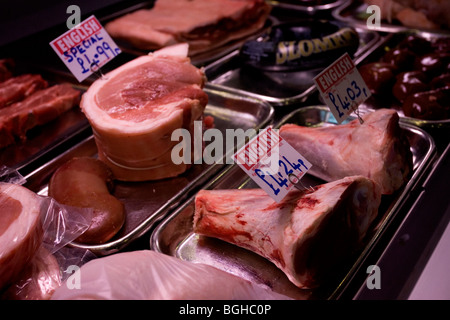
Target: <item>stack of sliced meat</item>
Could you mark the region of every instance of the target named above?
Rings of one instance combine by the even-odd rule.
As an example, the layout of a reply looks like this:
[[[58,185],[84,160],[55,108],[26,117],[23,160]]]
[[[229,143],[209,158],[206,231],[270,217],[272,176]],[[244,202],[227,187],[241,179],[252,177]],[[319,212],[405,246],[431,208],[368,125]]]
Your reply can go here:
[[[12,77],[8,65],[0,61],[0,78],[8,79],[0,83],[0,148],[13,144],[17,141],[26,139],[26,135],[27,131],[37,126],[45,124],[56,118],[64,112],[79,104],[80,92],[68,84],[58,84],[50,87],[47,81],[37,74],[25,74]]]
[[[141,9],[116,19],[105,25],[109,34],[113,37],[127,41],[137,48],[147,50],[158,49],[170,45],[184,42],[189,43],[189,54],[192,55],[221,46],[230,41],[248,36],[263,27],[270,12],[270,7],[264,0],[158,0],[152,9]]]

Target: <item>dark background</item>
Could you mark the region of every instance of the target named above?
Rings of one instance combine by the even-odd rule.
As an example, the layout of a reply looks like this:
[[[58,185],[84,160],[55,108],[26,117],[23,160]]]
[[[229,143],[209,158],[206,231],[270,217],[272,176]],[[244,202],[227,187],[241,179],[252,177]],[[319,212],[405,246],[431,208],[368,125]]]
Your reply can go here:
[[[20,0],[2,0],[0,11],[0,46],[3,46],[52,28],[60,28],[61,33],[67,31],[66,22],[72,13],[66,13],[68,5],[79,5],[81,12],[81,21],[95,12],[100,13],[104,12],[105,14],[109,11],[113,12],[119,7],[131,6],[137,3],[146,1],[124,0],[44,0],[40,1]]]

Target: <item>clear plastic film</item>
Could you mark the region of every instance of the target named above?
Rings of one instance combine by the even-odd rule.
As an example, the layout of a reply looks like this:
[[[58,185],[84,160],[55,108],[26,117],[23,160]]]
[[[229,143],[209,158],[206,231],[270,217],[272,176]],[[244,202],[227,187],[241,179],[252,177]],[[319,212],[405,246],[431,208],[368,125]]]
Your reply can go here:
[[[79,266],[96,256],[92,253],[66,246],[81,235],[89,227],[91,211],[90,209],[79,209],[65,206],[58,203],[50,197],[40,196],[23,186],[27,181],[16,171],[0,166],[0,299],[30,299],[37,300],[50,298],[54,290],[68,277],[65,273],[69,265]]]

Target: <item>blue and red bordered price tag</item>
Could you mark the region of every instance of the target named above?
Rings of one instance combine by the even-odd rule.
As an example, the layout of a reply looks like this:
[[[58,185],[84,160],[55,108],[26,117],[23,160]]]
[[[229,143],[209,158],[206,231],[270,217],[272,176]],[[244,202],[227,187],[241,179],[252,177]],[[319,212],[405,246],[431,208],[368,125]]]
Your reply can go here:
[[[280,202],[294,186],[312,166],[308,161],[291,146],[278,134],[278,130],[268,127],[250,141],[234,154],[234,160],[252,179],[255,183],[269,194],[276,202]]]
[[[54,40],[50,42],[50,45],[79,82],[81,82],[95,72],[121,52],[120,48],[116,44],[94,16],[91,16],[83,21]]]
[[[352,112],[357,111],[358,106],[371,96],[371,93],[359,72],[347,52],[338,59],[314,78],[317,87],[323,99],[330,109],[339,124],[343,122]]]

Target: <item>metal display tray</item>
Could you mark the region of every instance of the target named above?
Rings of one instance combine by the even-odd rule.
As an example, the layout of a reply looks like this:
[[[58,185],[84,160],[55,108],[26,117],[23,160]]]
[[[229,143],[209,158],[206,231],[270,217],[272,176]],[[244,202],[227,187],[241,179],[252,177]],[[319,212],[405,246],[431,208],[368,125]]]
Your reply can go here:
[[[426,129],[430,128],[431,129],[450,128],[450,119],[438,120],[424,120],[405,116],[398,102],[389,95],[383,95],[383,97],[377,97],[373,95],[358,107],[363,113],[367,112],[371,112],[381,107],[389,107],[394,108],[402,119],[407,122]],[[408,30],[410,31],[401,32],[394,34],[390,34],[383,38],[379,45],[371,51],[366,53],[358,63],[357,67],[361,66],[366,63],[379,61],[386,52],[387,48],[393,48],[408,36],[413,35],[429,40],[435,39],[439,37],[448,37],[449,35],[446,36],[426,33],[415,30]]]
[[[217,162],[212,164],[203,163],[194,165],[184,173],[176,177],[156,181],[134,182],[115,182],[114,196],[123,202],[127,215],[125,224],[116,236],[106,243],[97,245],[87,245],[80,243],[71,243],[71,246],[89,250],[99,256],[114,253],[124,248],[129,244],[150,230],[158,220],[162,219],[168,212],[185,199],[197,188],[206,183],[225,166],[226,160],[222,164]],[[234,90],[222,91],[216,89],[208,84],[204,90],[208,94],[209,100],[204,113],[205,116],[212,116],[214,120],[214,128],[219,130],[224,134],[226,129],[241,129],[245,131],[252,128],[259,129],[268,125],[273,119],[273,108],[267,103],[232,91]],[[27,181],[25,185],[31,190],[41,195],[47,195],[48,182],[57,168],[64,163],[74,157],[87,156],[96,157],[98,152],[93,135],[87,138],[24,177]],[[236,150],[224,150],[224,155]]]
[[[416,186],[417,182],[421,179],[429,164],[435,156],[435,145],[431,136],[421,129],[401,121],[401,126],[408,137],[413,155],[413,174],[409,181],[397,192],[393,195],[383,195],[378,217],[374,223],[374,228],[368,235],[368,239],[363,249],[340,270],[336,270],[336,276],[332,275],[333,280],[328,281],[318,288],[310,290],[299,289],[289,281],[287,277],[273,264],[255,253],[220,240],[199,235],[193,232],[193,216],[195,208],[195,195],[172,213],[156,226],[151,235],[150,242],[151,249],[185,260],[197,263],[205,263],[236,275],[242,278],[269,288],[278,293],[283,294],[291,298],[302,300],[327,299],[337,299],[347,286],[372,247],[379,239],[393,217],[398,215],[408,196]],[[286,123],[293,123],[305,126],[329,126],[338,124],[327,107],[321,106],[309,106],[297,110],[288,115],[276,125],[277,128]],[[219,176],[203,188],[206,189],[224,189],[255,188],[259,187],[244,172],[238,165],[231,165]],[[323,182],[307,173],[302,179],[302,184],[306,186],[312,186]]]
[[[276,107],[280,107],[300,103],[304,103],[316,90],[313,79],[318,74],[323,70],[321,68],[310,70],[286,72],[266,72],[253,70],[242,65],[239,56],[239,50],[236,50],[206,66],[205,73],[209,81],[214,84],[224,88],[230,87],[241,91],[256,98],[267,101]],[[379,33],[356,28],[360,38],[360,46],[354,56],[354,62],[358,63],[360,57],[367,51],[374,47],[381,39]]]
[[[348,23],[353,26],[365,29],[375,30],[380,32],[393,33],[402,32],[407,31],[413,29],[403,25],[398,22],[389,22],[382,20],[379,26],[375,27],[368,27],[367,23],[367,19],[371,14],[366,13],[368,5],[360,0],[347,0],[343,5],[336,7],[332,12],[332,16],[336,19]],[[430,34],[445,34],[450,35],[450,30],[428,30],[417,28],[413,28]]]

